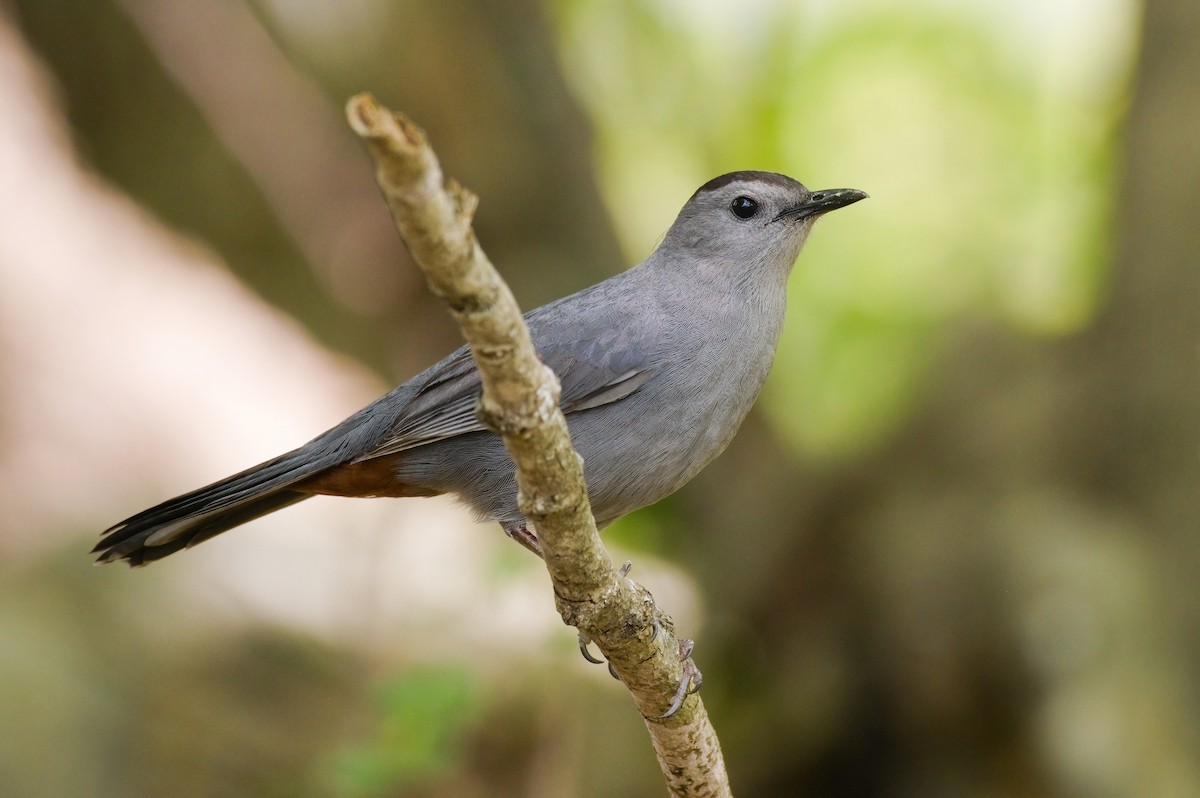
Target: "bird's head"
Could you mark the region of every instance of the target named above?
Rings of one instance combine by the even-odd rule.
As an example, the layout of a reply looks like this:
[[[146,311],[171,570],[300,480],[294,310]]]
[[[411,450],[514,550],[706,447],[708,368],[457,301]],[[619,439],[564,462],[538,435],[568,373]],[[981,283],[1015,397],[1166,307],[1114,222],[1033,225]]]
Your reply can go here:
[[[828,189],[812,191],[790,177],[772,172],[740,171],[719,176],[702,185],[686,203],[664,238],[662,246],[671,257],[727,267],[733,265],[746,269],[754,267],[781,270],[784,276],[789,272],[816,219],[826,213],[866,198],[866,193],[856,189]]]

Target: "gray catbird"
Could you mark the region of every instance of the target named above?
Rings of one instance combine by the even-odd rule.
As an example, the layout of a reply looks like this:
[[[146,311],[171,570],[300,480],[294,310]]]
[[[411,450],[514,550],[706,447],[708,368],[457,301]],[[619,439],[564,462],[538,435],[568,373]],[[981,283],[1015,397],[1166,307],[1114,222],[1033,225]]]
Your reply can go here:
[[[787,278],[817,216],[867,197],[861,190],[840,189],[811,192],[792,178],[772,173],[744,171],[719,176],[696,190],[651,256],[639,266],[528,313],[526,319],[539,355],[562,380],[561,403],[574,443],[583,458],[590,500],[599,526],[661,499],[685,484],[727,446],[758,395],[772,363],[784,315]],[[454,493],[484,519],[499,521],[507,534],[537,552],[537,542],[518,509],[513,466],[500,439],[485,429],[474,414],[481,381],[465,346],[300,448],[215,483],[157,505],[110,528],[95,549],[102,563],[122,559],[135,566],[164,557],[253,519],[318,494],[364,497],[409,497]]]

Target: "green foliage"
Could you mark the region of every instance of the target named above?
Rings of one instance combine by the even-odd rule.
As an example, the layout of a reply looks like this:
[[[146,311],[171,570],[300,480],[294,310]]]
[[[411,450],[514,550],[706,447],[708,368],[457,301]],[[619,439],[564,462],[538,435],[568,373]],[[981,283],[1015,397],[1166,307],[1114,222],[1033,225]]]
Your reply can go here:
[[[379,717],[373,740],[343,747],[325,765],[335,794],[347,796],[390,795],[401,789],[427,783],[460,767],[467,734],[481,714],[481,695],[473,675],[466,669],[445,665],[409,669],[398,674],[379,687],[375,700]]]
[[[669,3],[563,0],[558,6],[568,67],[598,126],[604,185],[631,259],[643,257],[697,183],[723,171],[751,168],[788,172],[817,188],[852,186],[870,191],[873,199],[821,222],[790,283],[791,311],[762,407],[798,455],[842,457],[878,440],[896,427],[917,398],[941,332],[968,319],[986,319],[1038,335],[1074,333],[1091,319],[1103,285],[1113,168],[1113,130],[1120,80],[1094,85],[1056,77],[1053,54],[1008,46],[1020,33],[1018,22],[1007,28],[982,13],[814,7],[784,2],[760,2],[743,18],[705,8],[682,15]],[[1102,36],[1081,37],[1083,62],[1115,61]]]

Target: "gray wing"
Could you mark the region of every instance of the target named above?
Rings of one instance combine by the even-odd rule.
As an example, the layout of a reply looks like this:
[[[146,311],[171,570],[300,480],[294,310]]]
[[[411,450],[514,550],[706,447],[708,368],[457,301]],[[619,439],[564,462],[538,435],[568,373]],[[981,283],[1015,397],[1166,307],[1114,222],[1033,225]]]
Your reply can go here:
[[[652,353],[647,345],[652,340],[647,329],[633,325],[612,325],[600,330],[576,329],[570,339],[551,342],[539,341],[538,328],[531,324],[535,345],[541,358],[559,377],[562,383],[561,409],[567,414],[605,405],[630,395],[653,376]],[[359,462],[396,453],[436,441],[487,429],[476,418],[475,407],[481,388],[480,378],[468,349],[464,346],[417,379],[424,379],[401,416],[377,445],[355,459]]]

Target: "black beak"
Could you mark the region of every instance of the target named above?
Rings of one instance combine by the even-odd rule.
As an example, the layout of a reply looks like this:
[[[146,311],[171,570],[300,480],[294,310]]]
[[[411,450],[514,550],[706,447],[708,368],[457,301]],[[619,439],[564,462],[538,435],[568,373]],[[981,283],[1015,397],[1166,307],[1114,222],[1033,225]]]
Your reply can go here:
[[[815,217],[849,205],[864,199],[870,196],[865,192],[857,189],[842,188],[823,190],[812,192],[806,201],[797,206],[783,210],[775,217],[773,221],[788,219],[798,220],[810,217]]]

